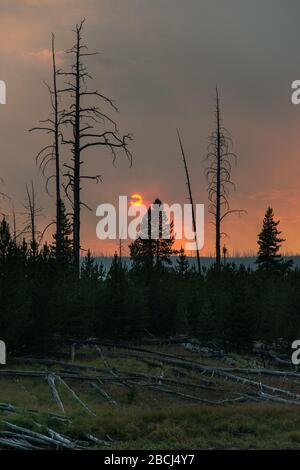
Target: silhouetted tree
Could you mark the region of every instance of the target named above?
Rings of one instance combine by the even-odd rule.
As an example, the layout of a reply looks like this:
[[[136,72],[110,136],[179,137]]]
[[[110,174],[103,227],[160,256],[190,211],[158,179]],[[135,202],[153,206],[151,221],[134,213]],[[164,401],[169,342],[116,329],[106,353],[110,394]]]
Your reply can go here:
[[[13,239],[15,246],[17,243],[17,236],[18,238],[17,231],[16,214],[15,211],[14,206],[12,206],[12,211],[13,227]]]
[[[208,198],[210,202],[210,213],[214,216],[215,234],[216,260],[216,264],[219,269],[221,262],[221,237],[223,233],[221,231],[221,223],[229,214],[246,212],[242,210],[231,210],[228,199],[230,184],[235,190],[235,186],[231,179],[231,171],[232,167],[231,162],[232,157],[237,160],[236,156],[231,150],[233,145],[229,133],[223,126],[220,111],[220,104],[219,100],[218,89],[216,89],[215,129],[209,138],[209,142],[207,158],[209,165],[205,172],[208,183]]]
[[[225,267],[226,264],[226,259],[228,254],[228,250],[225,244],[224,244],[222,249],[223,257],[223,263]]]
[[[7,259],[14,245],[13,241],[11,237],[9,225],[6,220],[4,216],[0,224],[0,258],[2,263],[6,262]]]
[[[170,256],[171,256],[177,252],[173,248],[174,241],[173,226],[173,221],[169,222],[165,211],[164,211],[162,202],[158,199],[156,199],[143,218],[141,224],[140,231],[136,240],[129,246],[131,258],[137,268],[143,267],[147,269],[151,269],[155,266],[158,267],[167,264],[171,264]]]
[[[30,243],[31,253],[33,257],[37,256],[39,243],[37,237],[41,234],[37,228],[37,219],[41,214],[42,208],[37,206],[36,199],[37,195],[32,182],[30,190],[26,184],[26,203],[24,204],[26,220],[25,226],[23,232],[30,234]]]
[[[60,249],[59,263],[65,266],[71,264],[73,260],[72,235],[72,224],[69,219],[64,204],[61,200],[61,207],[60,214],[61,218],[60,227],[60,236],[57,231],[53,234],[54,242],[51,246],[51,251],[57,260],[58,258],[57,254],[58,246],[58,238],[60,238],[60,245],[59,249]]]
[[[178,253],[178,257],[176,261],[177,266],[176,267],[176,271],[181,277],[185,277],[188,274],[189,270],[189,263],[186,256],[185,251],[183,247],[182,246]]]
[[[56,64],[55,41],[54,35],[52,32],[52,66],[53,72],[52,87],[46,83],[49,92],[52,112],[49,118],[41,121],[41,126],[30,129],[30,131],[37,130],[45,131],[52,136],[52,143],[46,146],[37,154],[36,159],[39,168],[46,178],[46,189],[49,194],[48,185],[49,183],[54,177],[55,181],[56,207],[56,236],[55,234],[56,246],[55,255],[58,262],[64,262],[62,250],[63,238],[62,230],[63,214],[62,216],[63,204],[61,194],[60,144],[61,140],[61,113],[59,109],[59,92],[57,81],[60,70],[58,70]],[[46,174],[46,169],[53,160],[55,164],[55,173],[48,176]],[[47,228],[52,224],[51,222]]]
[[[99,266],[99,277],[100,281],[104,281],[104,280],[106,276],[106,270],[102,261],[101,261],[98,266]]]
[[[81,278],[84,279],[92,280],[96,281],[99,280],[100,276],[99,267],[95,259],[91,254],[91,250],[88,250],[87,254],[83,262],[81,269]]]
[[[263,226],[261,231],[258,236],[258,243],[259,247],[258,254],[256,261],[260,270],[273,271],[280,271],[284,266],[286,267],[290,266],[290,263],[286,264],[283,259],[279,252],[281,247],[281,243],[285,241],[285,239],[280,237],[281,233],[277,228],[280,222],[274,220],[274,213],[272,208],[268,207],[263,220]]]
[[[192,210],[192,216],[193,228],[195,236],[196,251],[197,263],[198,272],[200,275],[201,271],[200,255],[198,246],[197,231],[195,213],[194,204],[192,194],[191,186],[188,168],[185,154],[179,130],[177,130],[178,137],[182,155],[185,170],[188,189],[189,194],[189,198]]]
[[[65,164],[66,171],[65,175],[68,179],[66,186],[66,194],[71,187],[72,197],[68,196],[72,203],[73,217],[73,246],[75,271],[79,274],[80,258],[80,210],[82,205],[88,207],[81,199],[81,185],[84,179],[94,180],[98,183],[101,179],[101,175],[83,175],[81,171],[84,151],[92,147],[104,147],[110,150],[115,161],[117,149],[122,149],[130,162],[132,157],[127,145],[131,139],[131,135],[119,136],[116,122],[102,108],[107,106],[115,111],[118,111],[113,101],[98,91],[89,91],[86,84],[91,77],[83,62],[84,58],[97,54],[88,52],[88,48],[82,40],[83,21],[75,27],[75,43],[68,53],[75,57],[70,72],[58,72],[69,78],[65,89],[60,91],[70,94],[72,102],[68,110],[64,110],[63,117],[64,124],[71,126],[72,134],[70,138],[64,138],[63,143],[71,145],[72,152],[72,164]],[[100,100],[101,108],[87,102],[86,99]],[[100,125],[105,128],[99,131],[96,127]]]
[[[185,300],[183,295],[180,295],[177,303],[177,307],[174,316],[174,331],[176,334],[180,334],[187,333],[188,331],[188,318],[187,303]]]

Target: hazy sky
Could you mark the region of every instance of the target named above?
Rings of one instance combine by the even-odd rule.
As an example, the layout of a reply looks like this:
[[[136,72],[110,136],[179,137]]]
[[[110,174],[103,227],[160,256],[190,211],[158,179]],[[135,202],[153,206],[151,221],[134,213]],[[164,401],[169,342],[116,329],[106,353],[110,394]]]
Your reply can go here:
[[[93,208],[93,212],[84,211],[82,222],[83,248],[90,247],[97,252],[112,251],[115,244],[107,245],[97,239],[95,233],[96,222],[95,209],[101,202],[115,202],[119,195],[140,192],[148,202],[158,197],[166,202],[187,202],[184,175],[176,138],[176,127],[180,128],[188,156],[196,202],[207,204],[206,185],[204,175],[207,138],[213,127],[214,88],[219,86],[224,124],[230,130],[239,159],[232,176],[237,188],[231,199],[231,207],[248,210],[246,215],[229,218],[223,228],[231,237],[224,240],[230,252],[256,250],[256,240],[264,212],[269,204],[273,207],[287,241],[284,246],[286,251],[300,251],[300,188],[299,184],[300,108],[290,103],[290,87],[293,80],[300,79],[299,32],[300,4],[297,0],[122,0],[0,0],[0,79],[7,82],[7,105],[0,105],[0,173],[4,180],[2,189],[10,195],[16,208],[20,228],[22,223],[22,204],[26,184],[33,179],[37,187],[40,205],[45,209],[39,225],[45,226],[54,215],[53,200],[45,194],[42,176],[38,175],[34,159],[36,153],[47,141],[47,136],[29,133],[28,129],[48,116],[49,102],[43,80],[50,80],[51,66],[49,51],[52,30],[56,35],[57,50],[64,51],[73,44],[73,25],[86,16],[84,35],[89,48],[102,53],[87,60],[94,78],[93,86],[116,100],[120,111],[117,118],[121,132],[130,132],[135,136],[131,147],[134,157],[132,169],[121,155],[114,168],[110,154],[97,149],[85,154],[85,172],[103,174],[103,184],[86,183],[83,190],[83,199]],[[207,212],[204,253],[213,252],[213,236]],[[64,54],[59,52],[61,66],[67,65]],[[8,204],[3,200],[2,211],[9,212]],[[70,157],[65,150],[64,159]]]

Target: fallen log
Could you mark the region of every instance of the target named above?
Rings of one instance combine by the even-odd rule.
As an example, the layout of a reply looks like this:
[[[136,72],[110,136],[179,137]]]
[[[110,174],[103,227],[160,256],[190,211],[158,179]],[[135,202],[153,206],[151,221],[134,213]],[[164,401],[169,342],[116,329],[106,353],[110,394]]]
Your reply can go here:
[[[287,390],[266,385],[256,381],[232,374],[232,370],[235,368],[219,368],[201,365],[201,364],[195,361],[191,361],[181,357],[164,353],[152,351],[147,350],[147,349],[131,347],[122,345],[122,346],[117,345],[116,347],[124,348],[129,350],[138,351],[155,355],[157,355],[160,357],[160,361],[168,364],[172,364],[178,367],[188,368],[193,370],[197,370],[203,373],[209,373],[218,375],[230,380],[240,383],[244,385],[246,384],[258,387],[264,388],[274,393],[280,393],[300,399],[300,395],[294,393]],[[266,371],[266,369],[253,369],[256,371]],[[288,372],[277,371],[284,375],[288,374]],[[299,374],[291,373],[295,378],[295,376],[299,378]],[[241,369],[249,372],[252,369]]]
[[[16,412],[16,407],[10,404],[6,403],[0,403],[0,410],[6,412]]]
[[[126,382],[126,381],[121,379],[114,369],[108,362],[104,356],[104,355],[100,347],[96,344],[95,347],[96,350],[99,354],[107,368],[107,369],[112,376],[113,376],[123,384],[129,388],[131,387]]]
[[[40,364],[50,366],[62,366],[63,368],[72,369],[84,370],[88,370],[96,372],[108,372],[108,369],[104,368],[94,367],[96,366],[78,364],[61,361],[49,359],[31,358],[17,358],[16,360],[19,362],[31,364]]]
[[[7,436],[17,442],[22,442],[28,446],[33,445],[30,443],[38,444],[43,447],[38,447],[41,449],[49,448],[74,450],[77,449],[84,449],[90,445],[90,442],[86,441],[81,441],[75,440],[69,437],[57,432],[50,428],[46,428],[49,435],[47,435],[37,432],[31,430],[14,424],[6,421],[2,421],[11,431],[1,431],[0,436]]]
[[[266,375],[280,377],[293,378],[300,379],[300,373],[289,371],[282,371],[263,368],[243,368],[233,367],[229,368],[223,367],[219,367],[218,369],[225,372],[236,372],[245,374],[250,375],[248,374],[255,375]]]
[[[204,374],[208,373],[215,374],[227,380],[235,381],[244,385],[250,385],[259,388],[263,389],[268,390],[273,393],[277,393],[284,394],[288,396],[293,397],[300,400],[300,395],[282,388],[275,387],[243,377],[236,375],[232,374],[232,368],[219,368],[201,365],[201,364],[195,361],[191,361],[184,358],[164,353],[150,351],[146,349],[127,346],[122,345],[122,346],[117,345],[116,347],[125,348],[125,349],[147,353],[159,356],[160,357],[160,361],[168,364],[172,364],[178,367],[188,368],[196,371],[196,370]],[[296,374],[298,378],[300,374]],[[252,370],[250,369],[246,369],[247,371]],[[288,374],[285,371],[284,374]]]
[[[91,384],[90,382],[90,386],[95,389],[110,403],[114,406],[117,406],[117,402],[104,390],[97,384],[96,384],[92,382]],[[99,381],[100,383],[100,380]]]
[[[296,400],[289,400],[279,397],[261,392],[259,395],[262,400],[271,401],[273,401],[279,403],[293,405],[300,405],[300,402]]]
[[[0,445],[6,448],[10,448],[22,450],[32,450],[32,446],[28,445],[28,443],[26,444],[23,442],[18,442],[18,440],[9,438],[8,439],[2,438],[0,438]]]
[[[66,389],[70,392],[73,397],[79,404],[91,414],[95,416],[97,415],[91,410],[89,408],[80,398],[76,393],[61,377],[62,376],[56,376],[59,382],[63,385],[64,385]]]
[[[249,398],[246,398],[246,396],[242,396],[235,398],[231,399],[217,400],[211,400],[198,397],[182,393],[183,392],[176,391],[160,386],[155,386],[149,385],[148,388],[172,395],[178,396],[185,399],[190,400],[196,401],[211,405],[223,405],[227,403],[235,403],[243,401],[249,401]],[[249,397],[248,394],[247,397]]]
[[[291,368],[295,367],[290,360],[284,359],[278,356],[275,351],[271,350],[270,349],[267,353],[268,358],[273,362],[279,365],[283,368]]]
[[[67,448],[70,448],[70,446],[63,443],[54,439],[37,432],[32,431],[28,429],[14,424],[6,421],[2,422],[5,423],[7,427],[13,430],[17,431],[18,434],[28,439],[29,438],[36,438],[38,439],[45,444],[47,444],[51,446],[55,446]]]
[[[65,412],[65,411],[63,403],[60,397],[55,385],[55,381],[56,377],[54,375],[50,374],[48,374],[47,377],[47,381],[49,385],[53,399],[62,411],[64,414]]]
[[[202,384],[175,379],[159,376],[148,375],[144,373],[132,373],[132,378],[131,376],[130,381],[134,381],[143,378],[153,382],[163,382],[174,385],[179,385],[185,387],[195,388],[213,391],[213,387],[206,384]],[[216,383],[211,382],[211,385],[215,386],[215,391],[221,391],[224,389],[220,388],[216,389]]]
[[[103,446],[111,446],[111,442],[105,441],[106,440],[101,440],[90,434],[86,433],[85,432],[85,437],[93,443],[96,444]]]

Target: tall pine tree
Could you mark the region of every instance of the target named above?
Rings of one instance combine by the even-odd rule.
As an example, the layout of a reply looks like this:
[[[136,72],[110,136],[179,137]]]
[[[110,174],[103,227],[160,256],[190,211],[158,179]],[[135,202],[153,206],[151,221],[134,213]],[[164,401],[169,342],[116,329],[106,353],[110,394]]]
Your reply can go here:
[[[83,279],[97,281],[100,279],[100,274],[99,267],[95,259],[92,255],[90,250],[88,250],[87,255],[86,255],[81,268],[81,278]]]
[[[272,208],[268,207],[263,220],[263,226],[261,231],[258,237],[258,243],[259,247],[258,254],[256,261],[260,270],[269,271],[282,271],[283,268],[290,266],[290,263],[284,263],[282,256],[278,253],[281,247],[281,243],[286,240],[280,237],[281,233],[277,228],[280,222],[274,220],[274,213]]]
[[[174,241],[173,226],[173,221],[169,222],[167,215],[163,207],[163,203],[157,198],[142,219],[140,231],[136,240],[129,246],[131,259],[133,260],[135,267],[152,268],[155,266],[160,267],[166,264],[171,264],[170,256],[171,256],[177,252],[173,248]]]
[[[183,247],[181,247],[178,253],[178,257],[176,261],[177,264],[175,269],[176,269],[177,274],[182,277],[186,277],[189,271],[189,263],[186,256],[185,251]]]

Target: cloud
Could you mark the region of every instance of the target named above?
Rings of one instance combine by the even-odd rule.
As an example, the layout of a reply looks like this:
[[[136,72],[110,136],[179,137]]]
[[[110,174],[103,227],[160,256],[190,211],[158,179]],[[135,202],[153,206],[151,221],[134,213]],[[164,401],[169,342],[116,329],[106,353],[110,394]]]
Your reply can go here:
[[[39,51],[31,52],[24,54],[32,60],[39,63],[51,63],[52,59],[52,51],[47,48],[46,48]],[[60,51],[56,51],[56,60],[58,65],[62,64],[63,62],[64,51],[58,50]]]
[[[176,127],[180,127],[190,165],[192,184],[197,202],[207,202],[206,183],[203,175],[207,138],[213,127],[214,83],[219,83],[224,124],[230,129],[239,159],[232,175],[238,191],[230,196],[231,207],[246,209],[247,215],[229,217],[224,228],[232,238],[225,241],[231,251],[254,249],[264,213],[270,203],[274,209],[276,218],[281,219],[287,249],[295,250],[299,245],[300,226],[298,212],[300,205],[299,176],[299,109],[290,103],[290,82],[298,76],[297,62],[291,58],[297,57],[300,7],[299,0],[291,0],[288,10],[280,0],[255,0],[251,2],[207,0],[169,0],[152,2],[147,0],[1,0],[0,50],[1,62],[1,79],[6,81],[9,91],[8,105],[2,107],[0,149],[2,157],[1,176],[5,177],[17,205],[23,198],[23,182],[31,180],[36,170],[33,156],[45,143],[45,136],[25,132],[49,112],[49,98],[42,81],[51,79],[51,32],[55,32],[59,65],[72,59],[62,53],[74,43],[73,25],[86,16],[83,38],[92,51],[98,51],[102,54],[85,59],[95,82],[90,85],[115,99],[120,111],[117,119],[121,132],[133,132],[134,138],[131,149],[135,155],[133,168],[128,168],[127,163],[120,158],[117,168],[112,167],[110,158],[94,149],[85,159],[85,170],[104,175],[104,185],[84,187],[83,196],[93,208],[101,201],[113,201],[120,195],[140,191],[150,202],[157,196],[167,202],[186,201],[185,180],[176,137]],[[92,213],[82,211],[82,237],[84,245],[98,251],[107,249],[95,236],[96,216]],[[43,179],[36,178],[42,206],[49,219],[55,209],[53,201],[45,195]],[[207,214],[205,251],[214,251],[214,232]],[[69,150],[65,147],[61,156],[69,161]]]
[[[249,199],[252,201],[257,201],[269,203],[283,203],[287,206],[288,205],[294,205],[299,206],[300,200],[300,194],[298,190],[290,189],[284,190],[286,189],[271,189],[268,191],[260,191],[250,195]]]

